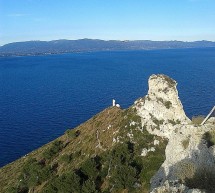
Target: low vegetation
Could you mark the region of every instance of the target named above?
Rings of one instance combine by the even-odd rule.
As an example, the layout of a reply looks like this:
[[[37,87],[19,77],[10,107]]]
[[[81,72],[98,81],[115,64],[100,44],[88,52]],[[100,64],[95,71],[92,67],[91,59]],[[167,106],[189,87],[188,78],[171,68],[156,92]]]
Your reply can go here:
[[[211,131],[209,131],[204,134],[202,138],[203,138],[204,141],[205,139],[208,148],[214,145],[215,145],[215,131],[213,130]]]
[[[178,180],[179,178],[182,182],[183,183],[187,183],[185,182],[189,179],[192,179],[194,177],[196,170],[195,164],[192,161],[188,160],[184,160],[180,161],[180,162],[176,164],[175,169],[175,173]]]
[[[171,109],[170,108],[172,105],[173,104],[169,101],[165,101],[164,104],[167,109]]]
[[[176,125],[181,123],[180,120],[169,120],[167,121],[173,125]]]
[[[155,78],[160,77],[165,80],[168,84],[170,88],[175,86],[176,84],[174,80],[167,76],[163,74],[159,74],[159,75],[156,76],[158,77],[153,77],[150,79],[157,79]]]
[[[53,142],[50,148],[46,149],[43,153],[43,157],[48,160],[49,160],[56,156],[56,154],[60,154],[58,153],[63,149],[64,145],[62,141],[59,141],[57,140]]]
[[[187,178],[185,181],[185,183],[189,188],[193,188],[205,190],[206,193],[214,193],[215,191],[215,185],[214,187],[215,181],[215,169],[213,168],[206,168],[202,167],[198,169],[197,169],[194,174],[192,178]]]
[[[142,128],[139,115],[137,117],[136,110],[132,107],[126,110],[122,110],[116,107],[112,107],[105,110],[75,129],[66,131],[64,135],[50,143],[44,146],[15,162],[0,169],[0,192],[17,193],[25,193],[34,191],[44,193],[66,193],[75,192],[79,193],[110,192],[148,192],[150,187],[150,180],[159,168],[165,159],[165,149],[167,142],[163,139],[152,135]],[[156,138],[161,143],[155,147],[155,152],[149,152],[146,157],[141,156],[142,148],[150,148],[154,146],[153,142]]]
[[[190,140],[188,138],[184,140],[183,139],[182,144],[184,149],[188,149],[186,148],[189,146],[189,142]]]

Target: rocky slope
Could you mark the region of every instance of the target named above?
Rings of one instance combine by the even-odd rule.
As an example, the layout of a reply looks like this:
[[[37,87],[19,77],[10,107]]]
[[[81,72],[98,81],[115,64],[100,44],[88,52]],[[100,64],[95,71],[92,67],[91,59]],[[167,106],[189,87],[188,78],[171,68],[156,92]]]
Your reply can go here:
[[[100,192],[136,192],[150,192],[154,193],[171,192],[215,192],[215,123],[215,119],[211,118],[202,126],[193,124],[186,115],[179,99],[176,87],[177,83],[172,79],[164,75],[152,75],[149,79],[149,90],[146,96],[137,100],[130,108],[123,110],[116,107],[109,107],[86,122],[74,129],[66,131],[64,135],[44,146],[34,151],[14,162],[0,169],[0,193],[12,192],[25,193],[29,192],[64,193],[75,192],[79,193]]]
[[[159,168],[165,159],[164,153],[167,141],[160,137],[149,134],[147,131],[142,129],[140,118],[136,113],[135,107],[133,106],[125,110],[115,107],[109,107],[86,122],[74,129],[66,131],[64,135],[37,150],[32,152],[18,160],[0,169],[0,193],[8,193],[47,192],[52,193],[57,192],[61,193],[78,192],[82,193],[99,192],[148,192],[150,187],[150,179]],[[147,157],[141,155],[144,148],[149,150]]]
[[[209,192],[215,192],[215,127],[214,118],[210,118],[203,126],[193,124],[186,116],[181,103],[178,97],[178,93],[176,87],[176,82],[170,78],[164,75],[152,75],[149,79],[149,89],[148,93],[145,97],[140,99],[135,102],[137,113],[141,118],[142,126],[150,133],[159,136],[168,138],[168,143],[165,151],[166,159],[162,166],[156,174],[151,180],[151,186],[152,192],[205,192],[206,190]],[[201,191],[196,189],[190,190],[193,188],[203,189]]]

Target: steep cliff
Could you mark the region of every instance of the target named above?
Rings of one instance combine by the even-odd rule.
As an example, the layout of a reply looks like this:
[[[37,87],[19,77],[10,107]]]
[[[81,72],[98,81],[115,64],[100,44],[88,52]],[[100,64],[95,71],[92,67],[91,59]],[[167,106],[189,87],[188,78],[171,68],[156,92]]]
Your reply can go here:
[[[148,93],[145,97],[140,99],[135,102],[137,113],[141,118],[142,126],[150,133],[159,136],[168,138],[168,143],[165,152],[166,159],[159,171],[155,174],[151,180],[151,186],[152,192],[190,192],[192,188],[199,188],[203,192],[207,190],[208,191],[215,192],[215,148],[215,129],[214,118],[210,118],[203,126],[193,124],[186,116],[181,103],[178,97],[178,93],[176,87],[176,81],[164,75],[152,75],[149,79],[149,89]],[[200,190],[192,190],[195,192],[199,192]]]
[[[148,82],[149,86],[148,94],[145,97],[141,98],[135,102],[137,113],[141,118],[142,126],[146,128],[149,133],[160,136],[169,138],[173,130],[179,126],[176,125],[180,125],[189,124],[191,121],[187,117],[184,112],[183,107],[180,100],[179,101],[178,92],[175,85],[177,85],[176,81],[164,75],[151,75]]]

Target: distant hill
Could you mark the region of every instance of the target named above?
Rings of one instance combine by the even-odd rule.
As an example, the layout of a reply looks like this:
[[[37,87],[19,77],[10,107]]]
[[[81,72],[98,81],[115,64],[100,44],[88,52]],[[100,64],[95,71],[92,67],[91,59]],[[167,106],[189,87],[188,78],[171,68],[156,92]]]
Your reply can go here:
[[[142,50],[161,49],[165,49],[188,48],[198,48],[211,47],[215,47],[215,42],[207,41],[184,42],[182,41],[157,41],[143,40],[127,41],[129,40],[124,41],[110,40],[109,41],[94,39],[81,39],[79,40],[64,40],[42,41],[34,41],[18,42],[10,43],[0,47],[0,56],[24,55],[36,55],[51,54],[68,53],[73,52],[96,51],[105,51],[112,50],[110,51],[121,50]]]

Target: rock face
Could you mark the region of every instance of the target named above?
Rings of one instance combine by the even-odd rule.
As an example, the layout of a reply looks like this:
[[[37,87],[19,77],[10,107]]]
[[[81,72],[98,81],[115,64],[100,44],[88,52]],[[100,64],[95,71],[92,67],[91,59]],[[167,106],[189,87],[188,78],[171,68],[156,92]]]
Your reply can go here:
[[[204,126],[200,126],[188,125],[181,126],[174,130],[171,134],[165,151],[166,159],[162,166],[159,170],[151,180],[151,189],[161,186],[167,181],[176,181],[178,180],[186,184],[191,184],[191,187],[197,187],[206,188],[203,186],[197,183],[205,183],[201,181],[208,181],[211,177],[211,182],[205,187],[210,186],[211,183],[215,183],[215,147],[214,145],[207,136],[208,133],[212,133],[215,137],[214,129],[215,131],[215,126],[209,123]]]
[[[206,193],[205,191],[196,189],[190,189],[184,185],[179,183],[178,181],[174,181],[172,182],[166,181],[163,185],[157,188],[153,189],[154,190],[150,193]]]
[[[135,102],[135,106],[137,110],[137,114],[141,117],[142,127],[152,134],[163,137],[168,138],[168,143],[165,152],[166,159],[159,170],[151,180],[151,189],[153,193],[170,192],[205,192],[204,188],[209,192],[215,192],[215,129],[214,118],[209,119],[203,126],[193,124],[185,114],[183,107],[179,99],[176,87],[177,83],[172,79],[164,75],[152,75],[149,79],[149,89],[148,93],[145,97],[140,99]]]
[[[172,79],[165,75],[151,75],[148,82],[149,86],[148,94],[145,97],[138,100],[135,102],[137,113],[141,118],[143,128],[144,126],[151,133],[157,135],[169,138],[172,131],[176,128],[178,124],[189,124],[190,122],[189,118],[185,114],[183,107],[180,100],[179,101],[178,92],[175,85],[177,85],[176,81]]]

